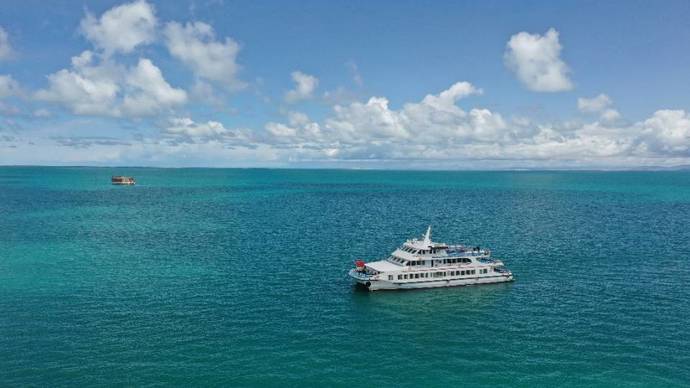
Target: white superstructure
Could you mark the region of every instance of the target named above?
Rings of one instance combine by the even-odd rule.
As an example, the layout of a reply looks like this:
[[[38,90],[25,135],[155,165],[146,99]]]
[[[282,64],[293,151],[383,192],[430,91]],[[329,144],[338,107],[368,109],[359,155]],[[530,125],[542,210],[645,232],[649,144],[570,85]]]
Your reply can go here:
[[[446,287],[505,282],[513,280],[512,272],[507,269],[500,260],[492,259],[490,250],[477,247],[467,247],[463,245],[449,245],[431,241],[431,226],[429,226],[422,240],[415,239],[407,241],[386,259],[367,263],[357,259],[355,268],[349,271],[349,275],[358,283],[371,290],[383,290]]]

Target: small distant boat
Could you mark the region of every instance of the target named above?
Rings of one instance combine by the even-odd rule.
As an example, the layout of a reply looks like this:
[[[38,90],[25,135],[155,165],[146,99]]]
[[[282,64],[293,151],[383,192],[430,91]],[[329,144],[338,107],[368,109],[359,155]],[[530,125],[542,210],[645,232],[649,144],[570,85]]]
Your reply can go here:
[[[127,176],[112,176],[111,181],[113,185],[135,185],[136,183],[135,179],[133,177]]]
[[[421,240],[415,239],[407,241],[386,259],[367,263],[361,260],[355,260],[355,268],[349,271],[349,275],[359,284],[370,290],[387,290],[446,287],[508,282],[513,280],[513,273],[506,268],[501,260],[491,258],[490,250],[477,247],[467,247],[463,245],[450,245],[431,241],[431,225]]]

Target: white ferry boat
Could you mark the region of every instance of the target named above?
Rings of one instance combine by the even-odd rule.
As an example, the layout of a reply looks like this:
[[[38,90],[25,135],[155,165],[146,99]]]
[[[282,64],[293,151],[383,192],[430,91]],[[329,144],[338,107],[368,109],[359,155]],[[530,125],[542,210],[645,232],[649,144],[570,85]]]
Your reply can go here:
[[[366,263],[360,260],[355,260],[355,268],[349,271],[349,275],[358,283],[364,286],[369,290],[386,290],[446,287],[507,282],[514,280],[512,272],[505,267],[502,261],[491,258],[490,250],[477,247],[467,247],[463,245],[450,245],[431,241],[431,226],[429,226],[422,240],[415,239],[406,241],[403,245],[395,250],[387,259]]]

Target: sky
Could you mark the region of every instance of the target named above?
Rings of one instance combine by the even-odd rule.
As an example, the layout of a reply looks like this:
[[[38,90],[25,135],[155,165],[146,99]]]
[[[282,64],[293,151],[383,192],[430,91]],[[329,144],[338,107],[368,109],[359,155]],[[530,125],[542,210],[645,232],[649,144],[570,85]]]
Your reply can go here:
[[[558,2],[536,1],[211,1],[50,1],[0,2],[0,165],[86,165],[103,166],[454,169],[631,169],[690,165],[690,5],[688,1],[566,1]]]

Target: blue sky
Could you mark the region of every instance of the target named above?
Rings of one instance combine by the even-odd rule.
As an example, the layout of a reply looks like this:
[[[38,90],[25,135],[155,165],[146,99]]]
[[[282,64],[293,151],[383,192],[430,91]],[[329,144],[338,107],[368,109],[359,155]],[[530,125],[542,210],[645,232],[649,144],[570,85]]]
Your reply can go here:
[[[0,164],[195,166],[264,166],[398,168],[625,168],[690,165],[690,2],[457,2],[353,1],[253,2],[213,1],[168,2],[140,1],[29,1],[0,5]]]

